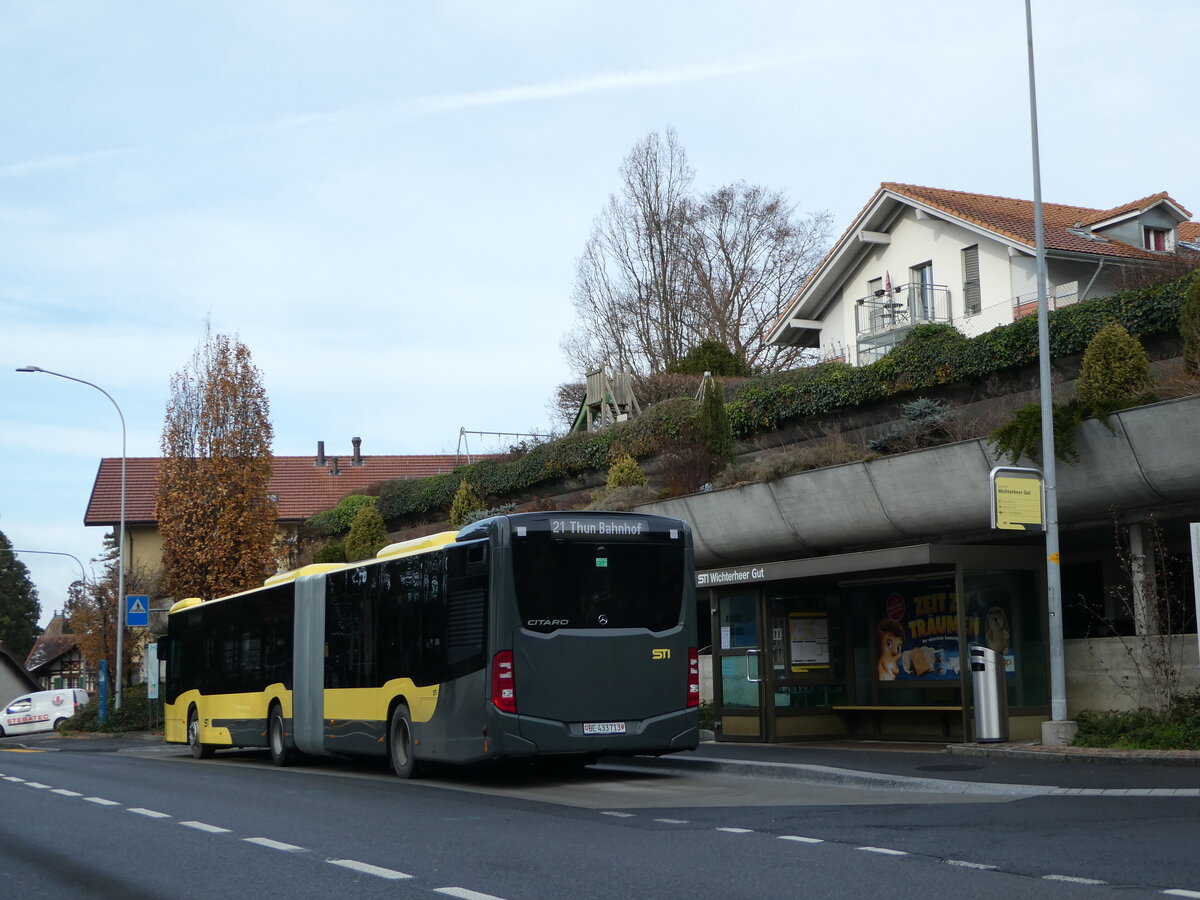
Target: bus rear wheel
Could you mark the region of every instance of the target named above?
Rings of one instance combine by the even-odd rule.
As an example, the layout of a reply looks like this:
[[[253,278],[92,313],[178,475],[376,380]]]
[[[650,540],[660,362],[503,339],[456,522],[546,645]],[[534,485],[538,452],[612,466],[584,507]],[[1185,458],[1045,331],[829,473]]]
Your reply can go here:
[[[389,727],[389,752],[392,768],[398,777],[405,779],[417,777],[417,765],[413,752],[413,743],[411,719],[407,704],[400,703],[393,711]]]
[[[287,744],[284,721],[281,708],[278,704],[273,704],[270,710],[268,720],[268,742],[272,761],[274,765],[282,767],[291,765],[294,761],[294,752]]]
[[[202,743],[200,739],[200,729],[197,711],[193,708],[189,713],[187,734],[192,756],[197,759],[209,759],[214,755],[215,749],[211,744]]]

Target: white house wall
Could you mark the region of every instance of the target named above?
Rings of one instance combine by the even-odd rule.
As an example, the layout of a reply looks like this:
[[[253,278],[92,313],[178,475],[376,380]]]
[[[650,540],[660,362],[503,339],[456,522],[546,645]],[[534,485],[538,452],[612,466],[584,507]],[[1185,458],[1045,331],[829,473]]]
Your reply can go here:
[[[1023,284],[1025,274],[1010,275],[1010,260],[1006,245],[957,224],[931,217],[919,219],[915,209],[908,208],[892,227],[888,245],[873,245],[842,283],[842,302],[825,317],[821,340],[822,350],[828,353],[842,344],[853,349],[857,342],[856,301],[868,295],[870,281],[890,273],[894,285],[910,283],[912,267],[932,262],[934,283],[949,289],[951,322],[972,336],[1012,320],[1011,300],[1019,291],[1013,292],[1013,278]],[[972,246],[978,246],[982,310],[979,314],[967,317],[964,312],[962,250]],[[1033,259],[1029,258],[1029,278],[1033,279]]]

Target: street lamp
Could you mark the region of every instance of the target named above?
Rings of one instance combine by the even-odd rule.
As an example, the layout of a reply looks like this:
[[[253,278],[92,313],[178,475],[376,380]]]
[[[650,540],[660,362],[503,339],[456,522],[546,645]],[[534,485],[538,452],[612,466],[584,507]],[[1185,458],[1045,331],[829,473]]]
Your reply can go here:
[[[102,388],[91,382],[35,366],[27,366],[15,370],[19,372],[41,373],[52,375],[89,386],[101,392],[112,403],[120,419],[122,436],[120,499],[120,517],[118,547],[117,645],[117,668],[114,695],[114,708],[120,711],[121,705],[123,674],[123,645],[124,627],[125,533],[126,493],[126,426],[122,411],[111,395]]]

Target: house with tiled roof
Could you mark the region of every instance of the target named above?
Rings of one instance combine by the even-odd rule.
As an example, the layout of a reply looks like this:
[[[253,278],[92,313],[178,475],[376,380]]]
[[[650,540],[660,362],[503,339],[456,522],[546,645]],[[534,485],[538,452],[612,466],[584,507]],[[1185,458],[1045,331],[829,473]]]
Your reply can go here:
[[[319,442],[314,456],[275,456],[267,492],[276,503],[280,538],[285,547],[293,542],[300,525],[315,513],[333,508],[346,495],[369,493],[372,486],[390,480],[428,477],[449,472],[468,460],[456,455],[363,455],[360,438],[354,437],[351,451],[345,455],[326,454],[323,442]],[[157,526],[156,513],[160,458],[130,458],[125,461],[125,515],[129,568],[152,572],[160,567],[162,542]],[[102,458],[84,517],[85,526],[110,526],[115,533],[120,521],[121,458]],[[291,564],[281,559],[281,565]]]
[[[1032,201],[885,182],[859,213],[768,333],[769,342],[820,349],[821,357],[863,365],[884,356],[915,324],[949,323],[971,337],[1037,310],[1034,205]],[[1136,270],[1162,266],[1184,255],[1200,263],[1200,223],[1190,221],[1192,214],[1164,191],[1110,209],[1043,203],[1043,214],[1047,269],[1047,298],[1051,309],[1112,293]]]
[[[25,662],[25,668],[38,685],[37,690],[54,690],[62,688],[82,688],[92,693],[97,689],[97,674],[90,669],[80,650],[76,635],[70,632],[66,619],[61,613],[56,613],[42,634],[38,636]]]

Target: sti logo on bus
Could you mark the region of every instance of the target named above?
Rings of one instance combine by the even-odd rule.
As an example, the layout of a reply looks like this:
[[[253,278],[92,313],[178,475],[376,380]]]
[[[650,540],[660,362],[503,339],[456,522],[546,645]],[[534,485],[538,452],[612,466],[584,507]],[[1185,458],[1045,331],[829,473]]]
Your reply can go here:
[[[656,648],[652,650],[652,660],[665,660],[671,658],[671,652],[670,648]]]

